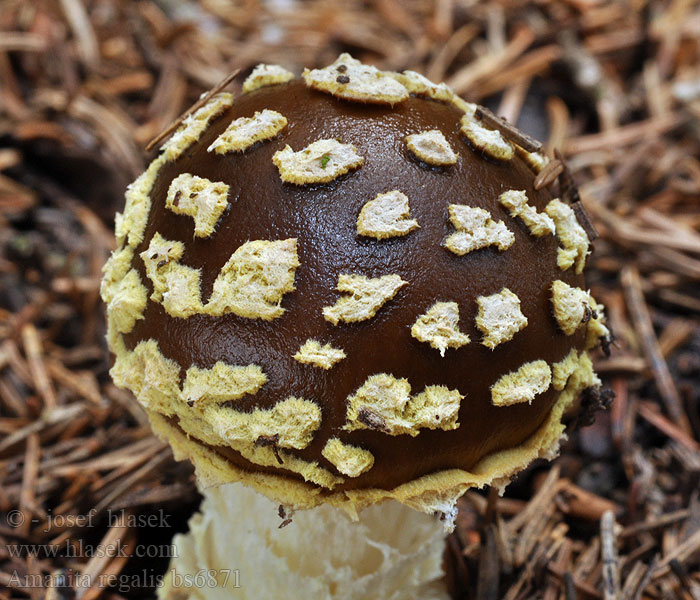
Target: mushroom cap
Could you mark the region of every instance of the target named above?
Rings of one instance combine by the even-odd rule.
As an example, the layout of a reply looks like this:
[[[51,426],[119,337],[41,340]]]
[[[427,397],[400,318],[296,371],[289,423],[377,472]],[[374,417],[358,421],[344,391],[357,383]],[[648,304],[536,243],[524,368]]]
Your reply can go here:
[[[447,509],[468,487],[502,483],[537,457],[552,455],[563,432],[562,415],[584,388],[600,385],[586,351],[607,334],[601,309],[585,289],[582,271],[589,242],[570,207],[533,183],[545,160],[480,122],[471,105],[415,74],[382,73],[343,54],[332,66],[294,79],[279,67],[259,67],[245,83],[243,95],[218,94],[185,120],[143,175],[128,188],[125,212],[117,217],[118,248],[106,266],[102,290],[108,313],[108,342],[116,358],[111,373],[116,384],[132,390],[147,411],[155,431],[170,442],[179,458],[191,458],[205,483],[243,481],[276,500],[300,508],[327,502],[351,511],[390,497],[425,511]]]

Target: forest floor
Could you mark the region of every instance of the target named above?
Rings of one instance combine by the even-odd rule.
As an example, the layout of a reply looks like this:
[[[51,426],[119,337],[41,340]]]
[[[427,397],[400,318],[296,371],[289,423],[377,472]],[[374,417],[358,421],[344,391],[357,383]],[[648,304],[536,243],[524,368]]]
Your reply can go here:
[[[461,499],[458,521],[447,552],[448,582],[455,598],[700,599],[700,4],[690,1],[521,0],[513,2],[450,0],[214,1],[4,0],[0,14],[0,598],[43,598],[46,591],[28,582],[50,580],[52,598],[111,599],[149,597],[168,560],[87,555],[80,544],[168,544],[174,531],[183,531],[199,500],[190,465],[173,461],[169,448],[152,436],[146,417],[132,396],[111,383],[99,289],[102,265],[114,247],[113,217],[123,204],[123,191],[151,159],[144,147],[195,100],[237,68],[245,76],[256,63],[280,63],[291,69],[329,64],[341,50],[390,70],[412,69],[449,84],[465,98],[485,105],[565,156],[599,236],[589,262],[588,285],[605,308],[616,339],[609,354],[596,356],[596,369],[615,397],[609,410],[598,413],[594,425],[571,431],[556,462],[538,463],[519,476],[502,497],[490,492],[469,492]],[[120,577],[121,586],[71,586],[78,574],[96,583],[99,576]],[[58,556],[27,551],[39,547],[62,548]]]

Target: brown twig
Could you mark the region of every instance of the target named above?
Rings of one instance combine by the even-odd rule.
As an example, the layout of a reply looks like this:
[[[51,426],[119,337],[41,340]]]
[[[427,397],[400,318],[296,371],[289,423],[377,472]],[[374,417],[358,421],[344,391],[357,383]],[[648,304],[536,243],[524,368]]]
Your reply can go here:
[[[483,121],[486,126],[496,129],[507,139],[515,143],[524,149],[529,152],[538,152],[542,150],[542,144],[518,129],[504,119],[495,115],[492,111],[482,106],[478,106],[475,111],[475,117]]]
[[[661,353],[648,310],[643,296],[639,274],[635,267],[627,266],[621,274],[621,281],[631,316],[641,337],[644,352],[655,376],[655,380],[670,416],[677,422],[679,427],[686,433],[691,433],[690,424],[683,408],[680,397],[669,371],[668,366]]]
[[[145,148],[146,152],[151,150],[176,130],[183,120],[203,106],[215,95],[227,87],[236,77],[241,70],[237,70],[233,71],[203,95],[191,106],[186,110],[159,134],[148,142]]]

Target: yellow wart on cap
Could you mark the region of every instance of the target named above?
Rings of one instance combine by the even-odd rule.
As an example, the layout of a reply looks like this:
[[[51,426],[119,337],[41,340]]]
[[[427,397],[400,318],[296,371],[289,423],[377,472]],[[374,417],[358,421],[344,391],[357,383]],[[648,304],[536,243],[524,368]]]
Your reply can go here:
[[[294,74],[278,65],[264,64],[258,64],[253,70],[243,83],[242,90],[245,94],[260,88],[285,83],[294,79]]]
[[[593,369],[593,363],[586,350],[579,353],[573,348],[564,359],[552,365],[552,385],[558,391],[572,392],[576,395],[585,388],[594,387],[599,387],[602,383],[596,374]]]
[[[255,464],[282,469],[301,475],[305,481],[331,490],[344,482],[344,478],[335,475],[330,471],[322,467],[315,461],[306,460],[298,457],[291,452],[268,445],[254,444],[238,444],[232,443],[231,447],[238,452],[247,460]]]
[[[107,305],[107,313],[118,333],[127,333],[132,330],[137,320],[144,319],[143,315],[147,302],[148,291],[142,283],[138,272],[132,268],[122,279],[105,290],[103,298]]]
[[[185,118],[182,123],[174,133],[161,147],[164,157],[169,161],[174,161],[191,145],[198,140],[213,120],[233,105],[233,95],[228,93],[219,93],[214,96],[203,106]]]
[[[370,451],[348,444],[343,443],[339,438],[330,438],[322,450],[322,456],[334,465],[338,471],[344,475],[351,477],[357,477],[372,468],[374,461],[374,456]]]
[[[514,154],[513,146],[506,140],[503,137],[499,131],[487,129],[472,119],[471,115],[466,115],[460,120],[461,131],[473,146],[488,156],[497,160],[506,161],[511,160]]]
[[[505,225],[502,221],[495,222],[488,211],[482,208],[452,204],[448,207],[451,222],[457,231],[446,238],[445,247],[454,253],[461,256],[475,250],[494,245],[501,251],[508,249],[514,242],[515,236]]]
[[[156,232],[151,239],[148,249],[144,251],[140,254],[146,269],[146,274],[153,284],[153,291],[151,295],[151,300],[159,303],[162,299],[162,295],[168,289],[165,280],[164,273],[164,269],[170,265],[179,262],[184,252],[184,243],[177,241],[166,240],[160,233]]]
[[[321,422],[321,410],[316,403],[300,398],[290,397],[267,409],[256,408],[251,412],[244,412],[223,406],[213,405],[205,405],[202,410],[202,416],[212,427],[214,431],[230,444],[240,443],[265,445],[264,440],[272,440],[278,448],[303,449],[311,442]]]
[[[165,155],[161,155],[150,163],[147,169],[134,182],[127,186],[125,194],[125,205],[123,215],[117,214],[115,221],[115,235],[118,243],[122,244],[126,239],[130,247],[135,247],[143,241],[151,205],[150,194],[160,169],[167,161]]]
[[[370,278],[362,275],[352,274],[340,274],[338,280],[337,290],[347,295],[341,296],[333,306],[327,306],[323,308],[323,315],[326,320],[336,325],[341,321],[348,323],[362,321],[372,318],[384,304],[394,297],[398,290],[408,283],[396,275],[386,275],[376,278]]]
[[[404,415],[408,421],[413,422],[415,429],[425,428],[430,429],[452,430],[459,428],[458,417],[460,403],[464,396],[460,394],[458,390],[451,390],[445,386],[439,385],[431,385],[425,387],[424,391],[412,397],[408,405]]]
[[[190,405],[194,404],[199,407],[212,403],[217,404],[238,399],[247,394],[255,394],[267,382],[267,377],[261,368],[257,365],[237,366],[227,364],[218,360],[211,369],[205,369],[192,366],[187,369],[182,391],[182,397],[185,402]]]
[[[150,297],[154,302],[161,302],[164,308],[171,316],[185,318],[202,311],[200,284],[200,271],[184,265],[178,264],[184,252],[184,243],[177,241],[169,241],[156,232],[150,242],[148,249],[140,254],[145,266],[147,276],[153,284],[153,291]]]
[[[213,233],[215,227],[228,204],[227,198],[230,186],[222,182],[213,182],[204,178],[184,173],[174,178],[169,187],[166,199],[166,207],[176,214],[191,216],[194,220],[194,235],[201,238],[208,237]]]
[[[322,345],[317,341],[309,338],[292,357],[300,363],[308,364],[325,369],[330,369],[338,362],[346,357],[345,352],[341,349],[335,348],[328,344]]]
[[[256,111],[252,117],[243,117],[233,120],[224,132],[216,138],[212,144],[207,148],[208,152],[215,152],[219,154],[225,154],[231,152],[242,152],[258,142],[271,139],[278,135],[287,125],[287,120],[281,113],[266,109],[261,112]]]
[[[567,335],[573,335],[578,328],[582,325],[587,314],[590,316],[590,293],[579,288],[570,286],[566,283],[560,280],[555,280],[552,284],[551,288],[552,292],[552,303],[554,316],[561,330]]]
[[[126,348],[120,335],[110,336],[110,346],[115,354],[115,363],[110,372],[116,385],[131,390],[153,419],[157,415],[176,418],[187,439],[217,446],[228,445],[254,464],[281,468],[300,474],[305,481],[330,489],[343,482],[342,478],[321,467],[317,463],[300,459],[283,448],[303,448],[309,444],[319,426],[321,419],[320,409],[313,402],[291,397],[268,410],[256,410],[251,413],[240,413],[228,407],[215,404],[206,404],[190,409],[182,399],[187,395],[179,389],[180,365],[162,355],[155,340],[142,341],[131,352]],[[168,439],[173,442],[172,436],[167,434]],[[164,425],[166,421],[158,420]]]
[[[295,271],[300,264],[298,259],[296,238],[274,241],[258,240],[246,242],[235,251],[221,270],[214,283],[211,298],[206,307],[205,313],[215,316],[232,313],[242,317],[270,320],[281,316],[284,312],[281,302],[284,295],[294,290]]]
[[[477,327],[484,333],[482,344],[492,349],[504,342],[511,340],[515,334],[527,326],[528,320],[521,311],[519,297],[507,288],[503,288],[500,292],[489,296],[478,296],[477,301],[479,308],[476,320]]]
[[[491,386],[492,403],[496,406],[508,406],[526,402],[531,403],[536,396],[544,392],[550,387],[551,379],[551,370],[548,364],[543,360],[537,360],[523,365],[516,371],[501,376],[496,383]]]
[[[115,293],[116,287],[130,270],[134,254],[134,248],[128,245],[116,249],[111,253],[110,257],[102,268],[103,276],[100,286],[100,292],[102,300],[107,304]]]
[[[580,353],[577,369],[571,373],[566,389],[572,388],[577,390],[577,392],[590,387],[598,387],[603,384],[593,369],[593,363],[586,351]]]
[[[387,74],[403,85],[408,91],[411,94],[428,97],[434,100],[447,102],[451,102],[455,95],[446,83],[442,83],[436,84],[421,74],[410,70],[406,70],[401,73],[391,72],[387,72]]]
[[[554,388],[559,391],[563,390],[566,386],[570,376],[578,368],[579,362],[579,357],[576,349],[572,348],[564,359],[552,365],[552,384]]]
[[[370,376],[356,392],[348,398],[348,405],[345,429],[349,431],[360,429],[374,429],[392,435],[408,434],[416,437],[422,428],[450,430],[458,427],[457,419],[460,401],[464,397],[456,390],[450,390],[444,386],[427,386],[423,392],[414,397],[410,395],[411,387],[407,379],[399,379],[385,373]]]
[[[152,239],[148,249],[141,253],[147,275],[152,282],[154,290],[150,299],[161,303],[170,316],[185,318],[198,313],[220,316],[230,313],[247,318],[273,319],[282,315],[285,309],[280,306],[284,294],[293,291],[295,271],[299,264],[295,238],[275,241],[261,240],[246,242],[235,251],[220,271],[214,283],[211,297],[207,305],[202,305],[200,287],[200,271],[178,263],[184,252],[184,244],[165,239],[157,232]]]
[[[444,166],[456,164],[457,160],[457,156],[440,130],[432,130],[410,135],[405,138],[409,150],[418,158],[426,163],[438,166]]]
[[[522,190],[508,190],[499,196],[498,201],[504,206],[509,209],[510,215],[514,218],[519,217],[528,228],[531,234],[536,237],[540,237],[555,233],[555,222],[546,214],[537,212],[536,208],[529,204],[526,192]]]
[[[461,332],[458,327],[459,317],[459,310],[457,302],[437,302],[429,308],[427,312],[419,317],[412,327],[411,332],[412,336],[422,342],[429,343],[431,347],[437,349],[444,358],[446,348],[459,348],[471,342],[469,336]]]
[[[407,196],[398,190],[394,190],[379,194],[373,199],[363,205],[357,219],[357,231],[359,235],[381,239],[405,235],[419,227],[418,222],[414,219],[410,219],[410,209]]]
[[[575,265],[575,274],[581,274],[585,266],[586,258],[589,252],[589,240],[585,231],[578,221],[572,208],[558,199],[552,199],[544,210],[554,222],[556,227],[556,236],[560,245],[557,256],[557,264],[563,271]]]
[[[344,144],[335,139],[324,139],[314,142],[302,150],[296,152],[288,145],[282,150],[276,152],[273,156],[273,162],[278,168],[281,179],[285,182],[300,185],[316,183],[327,183],[347,173],[351,170],[360,167],[364,162],[364,158],[357,153],[357,149],[351,144]]]
[[[386,432],[392,435],[398,435],[412,430],[412,424],[402,417],[404,411],[410,399],[411,387],[407,379],[398,379],[388,374],[383,373],[370,376],[356,392],[348,398],[348,404],[345,429],[350,430],[368,428]]]
[[[279,434],[258,436],[254,441],[233,439],[229,440],[221,436],[228,431],[227,427],[231,420],[230,409],[218,406],[210,406],[207,411],[192,410],[180,411],[178,415],[178,425],[186,435],[188,446],[191,442],[208,444],[214,446],[228,446],[253,464],[286,470],[301,475],[305,481],[330,489],[343,482],[343,478],[335,475],[328,470],[319,466],[317,462],[304,460],[281,447]],[[167,436],[171,442],[178,435],[174,429],[170,429]],[[198,447],[197,452],[212,453],[216,456],[220,456],[212,450]],[[231,465],[227,463],[230,470]]]
[[[115,354],[115,363],[109,372],[116,386],[131,390],[140,403],[147,409],[169,416],[176,412],[180,396],[179,385],[179,378],[180,368],[178,364],[162,355],[156,341],[152,339],[139,342],[133,351],[128,351],[121,340],[121,335],[116,344],[111,347]]]
[[[372,66],[363,64],[345,52],[338,57],[334,63],[322,69],[304,70],[302,76],[308,86],[341,98],[366,103],[373,103],[394,105],[405,100],[409,97],[408,90],[394,78]]]
[[[605,324],[606,318],[604,313],[605,309],[603,305],[596,302],[594,298],[589,293],[589,307],[591,311],[591,317],[588,323],[586,335],[586,349],[594,348],[599,343],[609,344],[612,340],[612,334],[610,330]]]

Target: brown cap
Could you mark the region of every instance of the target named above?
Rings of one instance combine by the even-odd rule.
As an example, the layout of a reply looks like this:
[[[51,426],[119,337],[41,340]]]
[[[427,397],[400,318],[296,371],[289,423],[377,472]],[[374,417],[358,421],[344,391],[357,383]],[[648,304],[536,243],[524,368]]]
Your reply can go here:
[[[546,159],[523,148],[505,126],[500,130],[443,84],[436,85],[416,73],[385,73],[342,54],[331,67],[305,72],[300,80],[280,67],[260,65],[245,82],[240,98],[220,93],[184,120],[145,173],[128,188],[125,212],[117,217],[118,248],[105,268],[102,295],[108,306],[109,344],[117,358],[111,374],[118,385],[131,389],[147,410],[156,431],[170,441],[179,457],[189,457],[207,482],[244,481],[280,501],[301,507],[329,502],[351,510],[390,497],[427,511],[447,506],[468,487],[503,482],[535,458],[553,453],[563,430],[561,416],[583,388],[599,385],[586,350],[607,334],[601,309],[585,289],[582,272],[590,244],[571,207],[533,184]]]

